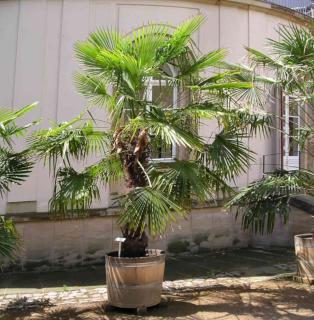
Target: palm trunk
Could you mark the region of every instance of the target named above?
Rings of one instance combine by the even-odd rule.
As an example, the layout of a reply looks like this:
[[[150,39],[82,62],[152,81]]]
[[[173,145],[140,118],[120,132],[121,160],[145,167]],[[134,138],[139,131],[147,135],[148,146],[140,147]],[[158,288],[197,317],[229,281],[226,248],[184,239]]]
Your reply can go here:
[[[126,180],[128,188],[142,187],[147,185],[147,181],[145,173],[143,171],[143,167],[147,164],[149,155],[149,148],[148,130],[146,129],[139,130],[138,135],[132,139],[129,137],[122,137],[122,129],[118,129],[114,136],[114,140],[113,151],[118,153],[123,164]],[[122,229],[122,234],[127,239],[123,242],[121,254],[124,257],[138,257],[145,256],[148,245],[148,238],[145,232],[139,227],[135,230],[128,227],[130,226],[124,226]],[[142,225],[143,221],[142,222],[138,225]]]

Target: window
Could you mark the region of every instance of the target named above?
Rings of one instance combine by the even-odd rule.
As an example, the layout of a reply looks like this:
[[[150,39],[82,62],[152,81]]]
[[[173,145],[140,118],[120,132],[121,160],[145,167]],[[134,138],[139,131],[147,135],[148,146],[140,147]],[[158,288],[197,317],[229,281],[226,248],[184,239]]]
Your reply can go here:
[[[298,129],[300,128],[300,103],[291,97],[287,96],[285,98],[285,105],[283,109],[283,117],[284,121],[283,130],[283,152],[284,150],[283,159],[284,169],[289,171],[294,170],[298,170],[300,161],[299,157],[300,151],[300,147],[297,141],[299,133]]]
[[[177,107],[178,95],[178,89],[174,86],[170,86],[168,80],[162,79],[152,78],[147,79],[147,100],[154,103],[159,106],[161,105],[164,109],[175,108]],[[164,142],[159,138],[151,137],[151,142],[152,148],[151,153],[151,157],[153,160],[164,161],[171,161],[176,158],[177,149],[176,145],[169,145]],[[165,67],[167,68],[166,72],[175,75],[174,68],[168,65]]]

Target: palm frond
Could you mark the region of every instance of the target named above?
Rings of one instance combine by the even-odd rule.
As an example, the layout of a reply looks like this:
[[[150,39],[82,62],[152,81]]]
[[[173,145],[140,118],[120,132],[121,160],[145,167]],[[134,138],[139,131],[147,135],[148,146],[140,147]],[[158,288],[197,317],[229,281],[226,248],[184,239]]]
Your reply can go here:
[[[173,162],[165,164],[163,163],[153,162],[148,172],[151,177],[152,184],[157,188],[170,196],[168,197],[183,207],[189,208],[192,206],[192,202],[202,202],[215,201],[216,191],[221,190],[232,192],[231,188],[214,172],[200,162],[185,160],[177,160]]]
[[[177,217],[184,216],[186,211],[177,204],[169,199],[168,195],[162,192],[161,190],[149,186],[147,187],[138,187],[136,188],[120,199],[120,203],[122,210],[118,219],[118,223],[121,225],[126,226],[134,230],[140,229],[143,232],[147,228],[150,234],[154,236],[165,231],[170,222],[175,221]]]
[[[21,184],[29,175],[32,169],[34,164],[24,152],[20,153],[13,153],[12,151],[4,149],[0,149],[0,196],[2,197],[6,192],[10,190],[10,184]]]
[[[129,46],[131,49],[134,55],[145,72],[154,72],[159,69],[160,64],[156,57],[161,47],[164,47],[169,39],[170,30],[168,26],[164,25],[154,24],[150,24],[134,31],[130,38],[130,42]]]
[[[71,167],[61,168],[56,172],[55,180],[55,187],[53,196],[50,201],[50,208],[56,217],[62,217],[60,218],[85,216],[93,201],[100,199],[99,185],[118,181],[124,177],[124,173],[121,161],[117,155],[118,154],[109,154],[98,162],[87,167],[80,172]]]
[[[0,268],[5,259],[13,260],[16,258],[17,252],[19,248],[20,242],[20,238],[14,225],[12,220],[11,219],[7,219],[3,216],[0,216]]]
[[[270,132],[271,127],[273,122],[273,115],[260,110],[252,110],[249,108],[231,108],[226,110],[220,117],[217,117],[218,120],[223,126],[226,131],[236,131],[240,134],[249,136],[257,134],[267,136]]]
[[[77,91],[89,99],[93,103],[97,105],[103,106],[111,100],[111,95],[108,94],[107,89],[107,84],[103,82],[103,80],[99,77],[91,75],[79,73],[74,74],[74,82],[76,86]]]
[[[98,28],[98,29],[90,34],[87,40],[87,42],[91,43],[91,44],[100,49],[106,49],[111,51],[121,47],[122,46],[124,41],[124,37],[121,34],[114,30],[106,29],[102,28]]]
[[[38,156],[49,162],[49,168],[55,170],[56,168],[56,164],[58,159],[62,160],[64,164],[69,165],[71,158],[78,160],[83,159],[89,155],[106,151],[111,138],[110,134],[101,130],[96,130],[91,122],[87,122],[74,126],[73,125],[81,119],[78,117],[69,122],[66,122],[47,129],[38,131],[34,133],[30,140],[31,147]]]
[[[88,170],[82,172],[78,172],[72,168],[60,168],[56,174],[56,178],[54,194],[49,203],[51,212],[53,213],[55,217],[61,218],[68,217],[77,217],[87,215],[87,209],[89,209],[93,200],[100,200],[100,194],[97,182],[97,177],[93,176]]]
[[[181,146],[188,147],[195,150],[203,148],[203,142],[201,138],[191,132],[190,128],[183,128],[180,124],[176,118],[172,122],[171,117],[167,117],[167,114],[162,109],[151,107],[149,112],[147,112],[144,116],[140,116],[131,120],[128,126],[126,126],[125,131],[129,131],[136,132],[139,128],[144,127],[149,128],[151,136],[160,137],[163,142],[169,145],[174,144]]]
[[[266,66],[274,69],[278,68],[282,68],[284,65],[278,60],[267,55],[262,52],[252,48],[246,48],[249,54],[249,56],[252,62],[256,64],[254,65]]]
[[[297,171],[293,172],[279,171],[265,177],[251,184],[246,188],[239,192],[227,205],[228,208],[235,207],[236,209],[236,216],[242,218],[242,225],[244,229],[251,229],[253,232],[263,234],[264,232],[271,233],[273,230],[275,225],[276,217],[282,217],[285,224],[288,220],[289,216],[289,205],[291,197],[300,193],[307,193],[314,189],[314,175],[307,172]]]
[[[38,121],[34,121],[23,126],[16,124],[16,120],[19,119],[32,110],[37,107],[37,103],[32,103],[34,104],[27,105],[16,111],[9,109],[4,108],[0,108],[0,138],[9,146],[11,146],[12,140],[13,137],[17,137],[21,136],[25,133],[28,128],[38,123]]]
[[[238,132],[234,131],[226,131],[222,130],[219,134],[216,135],[212,143],[206,146],[202,152],[197,153],[198,159],[207,166],[222,176],[228,179],[234,179],[238,175],[246,171],[250,164],[250,162],[254,160],[254,152],[249,149],[246,145],[241,136]]]
[[[90,166],[85,169],[89,174],[100,182],[105,183],[115,182],[120,180],[124,177],[124,173],[123,168],[121,161],[117,155],[118,154],[110,154],[102,159],[97,163]]]
[[[180,77],[184,77],[194,75],[199,73],[210,67],[212,68],[217,66],[217,65],[221,63],[226,56],[227,52],[225,49],[219,49],[214,51],[213,51],[199,58],[194,61],[192,59],[192,63],[184,65],[178,65],[182,68],[180,68]],[[218,78],[215,79],[218,80]]]
[[[204,21],[204,16],[198,15],[184,22],[177,27],[175,29],[168,41],[166,45],[160,48],[157,54],[157,58],[160,64],[161,65],[174,59],[178,57],[187,51],[187,46],[191,39],[192,34],[197,30],[198,30],[201,25]]]
[[[12,184],[21,184],[29,175],[33,167],[33,163],[30,157],[30,153],[28,149],[18,152],[14,151],[12,142],[14,137],[17,137],[23,135],[29,127],[37,123],[37,120],[23,126],[17,124],[17,121],[37,106],[37,102],[26,106],[16,111],[4,108],[0,108],[0,137],[4,143],[0,147],[0,196],[2,197],[9,191]],[[20,239],[12,220],[4,217],[0,215],[0,268],[5,259],[13,260],[16,258],[20,243]]]

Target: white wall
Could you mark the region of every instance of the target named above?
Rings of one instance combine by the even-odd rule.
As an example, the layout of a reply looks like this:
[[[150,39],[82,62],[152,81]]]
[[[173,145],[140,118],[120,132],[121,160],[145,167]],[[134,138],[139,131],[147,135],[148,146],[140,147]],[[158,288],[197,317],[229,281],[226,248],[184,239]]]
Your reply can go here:
[[[0,39],[2,46],[0,53],[0,105],[18,107],[38,100],[41,107],[29,115],[27,119],[43,118],[41,126],[48,126],[48,120],[59,121],[69,120],[83,109],[85,100],[76,93],[72,80],[73,72],[79,68],[73,56],[73,45],[76,41],[85,39],[89,32],[98,27],[109,27],[116,28],[123,32],[127,32],[148,22],[167,22],[178,25],[182,20],[202,12],[208,19],[193,39],[203,52],[221,47],[227,48],[230,52],[229,59],[234,62],[239,62],[245,54],[244,46],[252,46],[262,50],[266,37],[275,37],[274,29],[280,21],[286,23],[285,18],[278,18],[272,10],[260,11],[254,6],[229,4],[225,2],[219,4],[202,1],[173,1],[169,0],[151,1],[134,1],[86,0],[6,0],[0,2]],[[36,201],[37,212],[47,211],[47,204],[52,191],[52,185],[47,170],[43,169],[42,164],[37,164],[31,178],[21,186],[15,187],[8,196],[8,202]],[[258,165],[237,180],[240,187],[261,175],[261,157],[274,149],[273,139],[263,140],[254,137],[247,142],[257,153]],[[109,189],[103,191],[102,200],[94,207],[107,207],[109,199]],[[209,135],[212,130],[209,126],[203,126],[200,134]],[[5,210],[4,203],[1,210]]]

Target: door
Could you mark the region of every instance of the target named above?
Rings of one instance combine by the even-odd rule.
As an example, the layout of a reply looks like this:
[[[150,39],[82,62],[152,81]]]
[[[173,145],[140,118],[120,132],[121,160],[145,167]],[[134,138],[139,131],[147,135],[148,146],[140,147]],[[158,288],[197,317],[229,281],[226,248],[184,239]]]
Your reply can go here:
[[[298,130],[300,126],[300,107],[299,103],[289,96],[285,96],[285,101],[283,113],[284,118],[283,133],[283,169],[288,171],[299,170],[300,158],[300,148],[297,139],[299,134]]]

